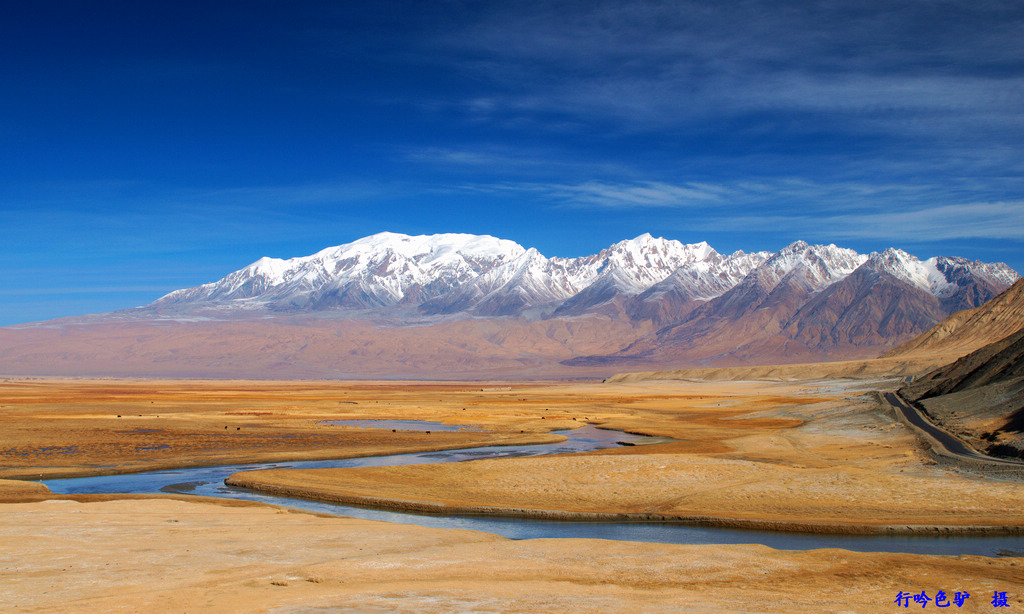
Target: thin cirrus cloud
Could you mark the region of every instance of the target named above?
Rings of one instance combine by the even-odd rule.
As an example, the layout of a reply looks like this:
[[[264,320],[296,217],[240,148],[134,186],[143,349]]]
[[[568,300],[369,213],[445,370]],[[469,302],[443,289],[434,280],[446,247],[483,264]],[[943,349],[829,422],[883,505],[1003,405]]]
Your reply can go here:
[[[795,212],[789,215],[743,215],[729,218],[707,217],[691,221],[688,227],[699,230],[719,230],[726,224],[736,231],[757,233],[768,229],[785,228],[792,233],[816,240],[861,239],[918,244],[955,240],[978,239],[1019,241],[1024,239],[1024,200],[988,203],[969,203],[920,208],[902,211],[882,211],[811,216]]]
[[[597,210],[679,209],[687,211],[687,227],[691,230],[757,233],[781,228],[803,236],[924,242],[960,239],[1004,239],[1018,241],[1024,239],[1024,201],[1016,200],[977,202],[956,199],[957,190],[942,184],[917,185],[852,182],[820,183],[798,178],[776,180],[744,181],[717,184],[702,182],[679,183],[653,182],[510,183],[462,187],[466,190],[515,195],[528,194],[563,207]],[[974,186],[968,186],[961,192],[966,198],[978,191]]]
[[[878,213],[863,215],[843,215],[826,218],[823,222],[834,226],[833,235],[854,238],[863,237],[910,240],[919,242],[958,239],[1004,239],[1019,240],[1024,239],[1024,201],[956,204],[909,211]]]
[[[779,2],[726,3],[713,7],[697,2],[594,2],[568,10],[536,2],[488,12],[458,28],[422,42],[432,59],[453,72],[471,75],[483,86],[454,102],[474,119],[508,120],[510,115],[555,124],[546,114],[577,119],[556,124],[584,129],[594,121],[617,122],[621,130],[642,132],[670,126],[696,128],[709,121],[763,115],[800,116],[802,121],[786,129],[829,130],[840,133],[886,133],[891,136],[964,136],[979,131],[1021,133],[1019,101],[1024,90],[1022,74],[1024,9],[1008,2],[966,6],[949,3],[834,2],[822,4]]]
[[[951,183],[923,183],[915,184],[857,181],[822,182],[798,177],[771,178],[722,182],[697,181],[689,182],[643,181],[636,180],[569,182],[511,182],[460,186],[462,190],[496,194],[503,193],[513,196],[527,194],[557,205],[583,208],[626,209],[678,207],[697,209],[729,210],[741,215],[752,210],[792,211],[805,215],[811,212],[822,216],[892,210],[893,206],[906,209],[921,209],[938,202],[956,200],[985,191],[982,187],[969,183],[962,185]],[[993,194],[1001,193],[1003,187],[999,183],[991,188]]]
[[[705,206],[722,200],[722,190],[715,186],[695,184],[672,184],[661,182],[614,183],[598,181],[589,181],[575,184],[565,183],[526,183],[491,186],[491,191],[518,192],[531,193],[549,201],[565,206],[585,208],[603,208],[682,207]]]

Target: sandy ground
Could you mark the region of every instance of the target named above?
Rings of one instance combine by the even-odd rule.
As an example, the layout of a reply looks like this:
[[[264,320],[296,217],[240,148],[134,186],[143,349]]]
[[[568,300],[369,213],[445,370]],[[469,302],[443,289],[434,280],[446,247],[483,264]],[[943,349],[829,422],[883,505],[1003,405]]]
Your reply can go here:
[[[0,446],[3,475],[89,473],[157,465],[196,464],[196,458],[311,457],[340,450],[353,454],[396,446],[439,446],[458,442],[419,434],[376,434],[318,424],[325,419],[366,418],[424,419],[488,427],[484,433],[452,433],[452,437],[543,437],[547,430],[591,422],[684,440],[669,445],[620,448],[586,456],[474,463],[456,471],[431,469],[414,481],[395,474],[376,486],[404,496],[431,487],[441,500],[467,503],[472,489],[457,490],[461,470],[488,481],[489,497],[509,496],[558,509],[690,511],[766,518],[801,512],[813,518],[842,503],[865,519],[899,512],[910,502],[923,514],[951,523],[942,506],[950,505],[973,522],[1019,522],[1020,483],[976,476],[934,464],[913,437],[851,384],[646,382],[625,384],[450,384],[301,382],[161,382],[139,381],[0,381]],[[828,550],[789,553],[760,546],[681,546],[582,540],[510,540],[475,532],[437,530],[290,512],[268,506],[215,504],[182,497],[54,497],[32,482],[0,481],[0,608],[0,611],[251,612],[503,612],[512,611],[889,612],[898,593],[970,591],[972,598],[959,611],[1024,611],[1024,559],[878,554]],[[1006,592],[1013,609],[992,609],[993,591]],[[889,487],[914,488],[908,496],[882,492]],[[677,479],[687,486],[680,498]]]
[[[929,595],[966,591],[973,595],[958,612],[989,612],[995,591],[1005,592],[1015,612],[1024,606],[1024,560],[966,556],[948,557],[856,553],[839,550],[787,552],[760,546],[683,546],[588,540],[509,540],[478,532],[428,529],[359,520],[319,517],[261,506],[235,507],[153,499],[88,503],[65,501],[5,505],[0,520],[3,560],[0,564],[0,605],[4,611],[33,612],[511,612],[883,612],[897,609],[893,602],[899,592]]]

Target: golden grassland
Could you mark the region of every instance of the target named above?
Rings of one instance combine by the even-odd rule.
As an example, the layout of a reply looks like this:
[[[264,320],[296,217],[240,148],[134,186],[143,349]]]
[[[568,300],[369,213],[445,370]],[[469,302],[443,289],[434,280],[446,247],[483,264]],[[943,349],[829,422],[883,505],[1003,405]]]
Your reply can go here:
[[[283,473],[293,486],[412,501],[583,512],[679,514],[848,525],[915,524],[1020,526],[1024,487],[1006,477],[983,477],[933,463],[912,435],[863,393],[871,386],[846,382],[717,382],[535,383],[297,382],[14,379],[0,382],[0,478],[71,475],[226,462],[334,457],[558,439],[548,431],[587,423],[678,439],[674,443],[620,448],[583,455],[486,461],[456,465],[337,470],[321,475]],[[1018,557],[932,556],[820,550],[794,553],[754,545],[690,546],[561,539],[513,541],[478,532],[429,529],[287,511],[271,506],[176,496],[53,495],[34,482],[0,480],[0,609],[16,611],[303,612],[591,611],[757,612],[888,612],[898,592],[970,591],[973,599],[957,611],[990,611],[993,591],[1006,591],[1013,608],[1024,608],[1024,560]],[[481,430],[444,433],[382,432],[323,425],[322,421],[354,418],[415,419],[475,426]]]

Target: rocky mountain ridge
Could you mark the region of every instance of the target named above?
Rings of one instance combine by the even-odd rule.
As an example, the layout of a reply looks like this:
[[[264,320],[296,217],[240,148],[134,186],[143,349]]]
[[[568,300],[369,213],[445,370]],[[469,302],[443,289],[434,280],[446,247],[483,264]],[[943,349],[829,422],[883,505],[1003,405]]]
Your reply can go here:
[[[988,290],[1005,287],[1018,277],[1008,266],[941,257],[922,261],[907,253],[892,249],[868,257],[843,248],[795,242],[774,254],[763,252],[721,255],[705,242],[690,244],[644,235],[615,244],[594,255],[572,258],[547,258],[535,249],[490,236],[451,234],[420,236],[382,233],[291,260],[264,258],[213,283],[173,292],[146,307],[164,313],[197,311],[346,312],[385,310],[399,306],[422,315],[516,316],[531,312],[547,318],[599,313],[632,320],[650,318],[660,325],[674,323],[699,305],[731,293],[726,311],[740,312],[759,305],[778,286],[791,287],[809,298],[865,266],[888,274],[943,301],[973,305]],[[971,285],[983,287],[965,298],[961,289]]]
[[[717,265],[724,265],[726,286],[737,282],[767,255],[737,253],[724,258],[704,243],[689,245],[645,235],[615,244],[595,255],[573,258],[546,258],[535,249],[489,236],[453,234],[421,236],[381,233],[307,256],[287,260],[264,258],[211,284],[172,292],[148,307],[166,311],[211,308],[222,310],[321,311],[376,309],[398,306],[413,307],[424,315],[468,314],[478,316],[516,315],[528,309],[549,307],[551,312],[577,313],[614,295],[636,295],[681,269],[704,275]],[[699,289],[698,294],[707,295],[708,289]]]
[[[771,256],[734,287],[690,310],[676,321],[610,355],[577,357],[568,362],[577,365],[648,363],[653,364],[685,364],[693,366],[730,366],[870,358],[925,330],[963,306],[976,307],[1000,293],[1020,276],[1005,265],[994,265],[958,258],[939,257],[923,261],[896,248],[865,256],[833,246],[812,246],[798,241]]]
[[[173,292],[147,306],[118,312],[0,328],[0,373],[28,375],[87,375],[185,377],[304,377],[471,379],[604,377],[623,371],[805,363],[869,359],[922,332],[962,306],[974,307],[1002,291],[1019,276],[1008,266],[944,257],[921,260],[895,248],[866,256],[844,248],[795,242],[776,252],[720,254],[705,243],[685,244],[645,235],[610,246],[596,254],[575,258],[547,258],[534,249],[492,237],[454,234],[415,237],[386,232],[291,260],[264,258],[213,283]]]

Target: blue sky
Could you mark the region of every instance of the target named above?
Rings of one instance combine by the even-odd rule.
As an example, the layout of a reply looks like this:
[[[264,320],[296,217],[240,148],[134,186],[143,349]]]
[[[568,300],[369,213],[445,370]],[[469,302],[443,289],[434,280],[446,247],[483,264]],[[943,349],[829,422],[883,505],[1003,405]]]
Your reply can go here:
[[[93,1],[0,1],[0,326],[142,305],[172,290],[212,281],[263,256],[296,257],[384,230],[408,233],[462,232],[497,235],[554,256],[580,256],[645,232],[686,242],[707,241],[720,252],[778,249],[797,239],[849,247],[865,253],[896,245],[922,258],[945,254],[1006,263],[1024,269],[1024,3],[931,0],[899,2],[447,2]]]

